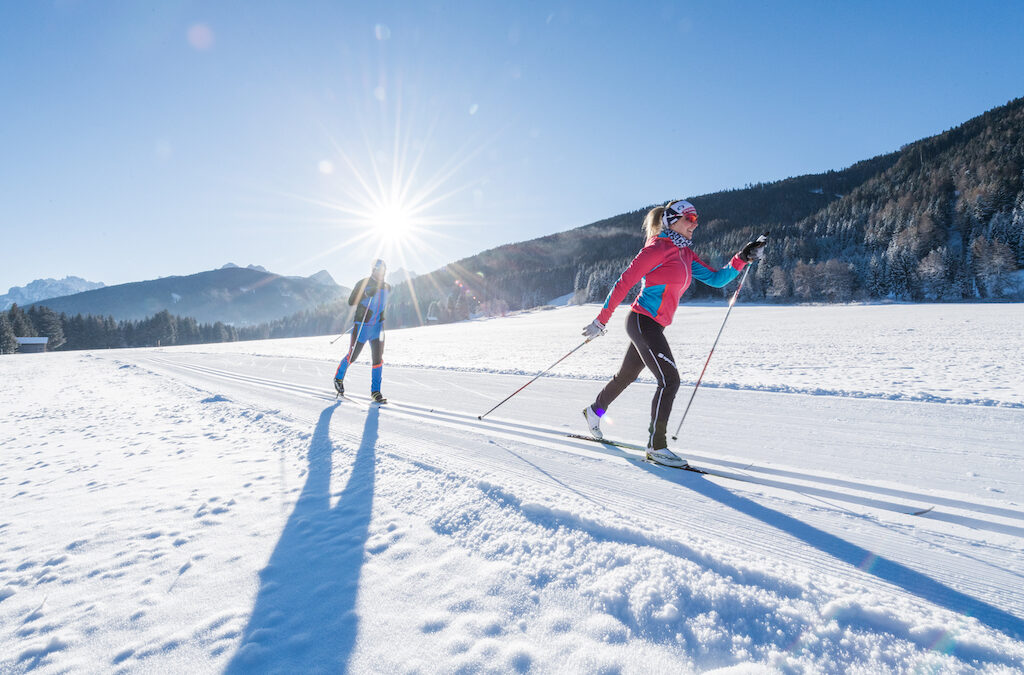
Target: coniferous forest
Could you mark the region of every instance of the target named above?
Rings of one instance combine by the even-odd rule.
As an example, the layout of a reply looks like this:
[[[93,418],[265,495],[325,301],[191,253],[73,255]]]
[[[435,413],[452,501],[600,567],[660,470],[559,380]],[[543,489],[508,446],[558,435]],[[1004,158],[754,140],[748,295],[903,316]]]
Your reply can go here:
[[[765,231],[772,232],[765,256],[743,288],[745,299],[760,302],[965,301],[1024,299],[1024,101],[1021,97],[941,134],[909,144],[895,152],[859,162],[848,168],[700,196],[666,195],[664,199],[689,198],[702,216],[693,249],[712,266],[723,266],[744,243]],[[571,293],[575,302],[602,302],[616,279],[642,245],[641,224],[649,206],[567,231],[486,251],[395,286],[387,313],[389,327],[420,325],[531,308]],[[110,317],[59,314],[44,306],[0,312],[0,354],[14,351],[14,337],[49,336],[49,350],[169,345],[342,333],[348,325],[351,310],[344,301],[335,301],[267,323],[238,327],[222,322],[202,323],[163,311],[140,321],[116,321]],[[696,283],[683,301],[725,297],[735,289],[711,289]]]
[[[55,312],[47,307],[33,306],[26,311],[14,304],[8,311],[0,311],[0,353],[13,353],[16,349],[15,337],[48,337],[47,351],[162,346],[233,341],[238,340],[238,329],[231,325],[220,322],[200,324],[191,318],[175,316],[164,310],[146,319],[134,321],[116,321],[111,317],[78,314],[74,316]]]
[[[0,311],[0,354],[13,353],[17,348],[16,337],[49,337],[47,351],[167,346],[334,334],[342,333],[350,324],[351,308],[341,300],[271,322],[239,327],[221,322],[199,323],[192,318],[175,316],[164,310],[147,319],[115,321],[112,317],[58,313],[44,306],[32,306],[27,311],[14,304],[8,311]]]

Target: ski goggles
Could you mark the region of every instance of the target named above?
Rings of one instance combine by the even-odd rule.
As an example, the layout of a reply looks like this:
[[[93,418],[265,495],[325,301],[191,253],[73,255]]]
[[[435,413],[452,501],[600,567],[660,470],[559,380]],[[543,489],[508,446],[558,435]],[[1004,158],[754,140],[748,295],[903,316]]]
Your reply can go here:
[[[685,219],[691,223],[696,223],[698,219],[698,215],[694,206],[689,201],[681,200],[670,204],[666,207],[663,216],[665,226],[671,225],[681,219]]]

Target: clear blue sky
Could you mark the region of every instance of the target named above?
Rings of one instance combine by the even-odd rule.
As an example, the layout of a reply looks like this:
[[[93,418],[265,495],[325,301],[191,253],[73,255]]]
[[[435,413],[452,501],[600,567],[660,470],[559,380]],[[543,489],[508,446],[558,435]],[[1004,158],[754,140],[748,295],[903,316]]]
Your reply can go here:
[[[394,212],[412,212],[413,233],[394,225],[384,228],[385,258],[421,273],[488,248],[567,229],[656,202],[846,166],[952,127],[1024,93],[1024,2],[550,2],[152,2],[0,0],[0,292],[37,278],[75,275],[111,284],[253,263],[286,275],[308,275],[325,268],[344,285],[364,276],[381,243],[371,224],[386,219],[367,204],[386,201]]]

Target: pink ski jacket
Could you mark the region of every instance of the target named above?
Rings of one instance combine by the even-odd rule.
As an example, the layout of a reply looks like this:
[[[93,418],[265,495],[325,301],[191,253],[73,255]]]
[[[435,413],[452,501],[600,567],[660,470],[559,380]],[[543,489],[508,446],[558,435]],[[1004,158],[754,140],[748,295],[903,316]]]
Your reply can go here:
[[[717,271],[705,263],[688,247],[679,249],[666,234],[662,233],[648,241],[621,275],[611,290],[597,319],[600,323],[607,325],[615,309],[637,282],[643,281],[642,291],[631,305],[632,311],[649,316],[663,326],[670,325],[681,297],[694,278],[712,287],[722,287],[735,279],[746,264],[738,256],[734,256],[727,267]]]

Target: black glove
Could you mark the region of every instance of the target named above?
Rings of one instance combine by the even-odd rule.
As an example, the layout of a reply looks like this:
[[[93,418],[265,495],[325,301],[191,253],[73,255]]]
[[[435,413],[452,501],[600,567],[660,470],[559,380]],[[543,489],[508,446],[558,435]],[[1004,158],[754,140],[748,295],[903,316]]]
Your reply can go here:
[[[763,258],[765,241],[760,239],[754,240],[746,244],[738,255],[745,263],[749,263],[755,260],[759,260]]]

